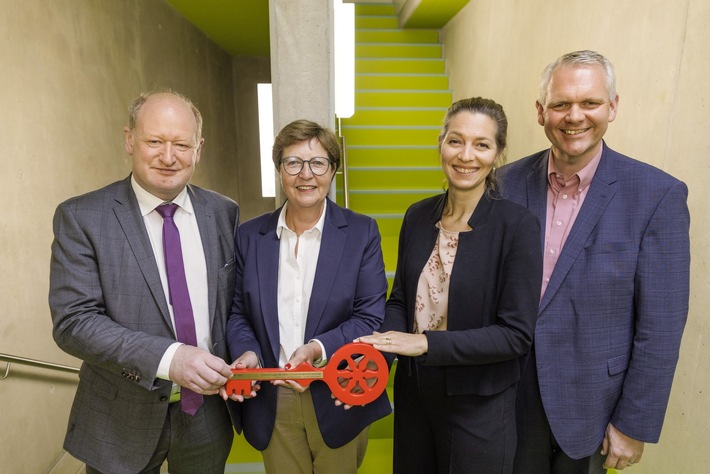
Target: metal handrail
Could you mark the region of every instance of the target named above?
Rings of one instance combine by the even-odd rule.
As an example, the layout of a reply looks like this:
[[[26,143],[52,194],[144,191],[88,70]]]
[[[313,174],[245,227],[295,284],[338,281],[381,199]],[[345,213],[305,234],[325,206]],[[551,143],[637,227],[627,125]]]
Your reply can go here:
[[[0,378],[0,380],[4,380],[9,375],[11,364],[14,363],[36,367],[40,368],[79,374],[79,368],[58,364],[32,359],[16,356],[0,353],[0,361],[8,362],[7,363],[4,376]]]
[[[337,136],[340,142],[341,150],[341,162],[340,171],[335,174],[341,174],[343,178],[343,207],[349,208],[349,194],[348,171],[347,153],[346,144],[346,138],[342,134],[341,118],[337,117],[336,129],[337,131]]]

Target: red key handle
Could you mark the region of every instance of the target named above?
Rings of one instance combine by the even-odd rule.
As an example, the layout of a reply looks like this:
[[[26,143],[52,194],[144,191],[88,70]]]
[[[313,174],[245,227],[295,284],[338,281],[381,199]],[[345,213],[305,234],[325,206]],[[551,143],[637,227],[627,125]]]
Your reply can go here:
[[[226,384],[226,390],[228,394],[247,395],[251,393],[253,381],[275,380],[294,380],[303,386],[308,386],[311,382],[320,380],[326,383],[335,397],[344,403],[351,405],[364,405],[377,399],[384,390],[388,381],[388,368],[384,356],[371,345],[362,343],[350,343],[341,347],[334,353],[325,367],[317,369],[308,363],[303,363],[294,369],[232,369],[233,374]],[[369,363],[374,363],[375,369],[368,368]]]

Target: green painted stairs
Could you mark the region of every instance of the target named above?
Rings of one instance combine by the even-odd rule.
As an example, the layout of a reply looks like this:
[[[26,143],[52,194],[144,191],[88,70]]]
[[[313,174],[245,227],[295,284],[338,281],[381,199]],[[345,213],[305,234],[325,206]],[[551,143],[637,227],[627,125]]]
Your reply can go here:
[[[444,115],[452,100],[437,30],[428,29],[406,30],[399,28],[394,4],[355,4],[356,17],[355,114],[350,118],[341,120],[341,134],[345,136],[350,209],[375,217],[380,228],[387,275],[391,285],[396,265],[398,235],[404,212],[413,202],[442,191],[444,179],[438,159],[437,140]],[[339,203],[343,203],[342,186],[338,185]]]

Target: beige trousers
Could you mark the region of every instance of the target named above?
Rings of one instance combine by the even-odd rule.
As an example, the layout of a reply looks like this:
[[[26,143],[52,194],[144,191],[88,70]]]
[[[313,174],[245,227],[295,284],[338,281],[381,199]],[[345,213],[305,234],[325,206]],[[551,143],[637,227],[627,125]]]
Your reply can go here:
[[[274,429],[269,445],[262,453],[267,474],[356,474],[364,458],[367,445],[368,426],[357,437],[342,447],[334,449],[325,444],[318,426],[310,391],[299,393],[288,388],[278,387],[278,395],[277,410]]]

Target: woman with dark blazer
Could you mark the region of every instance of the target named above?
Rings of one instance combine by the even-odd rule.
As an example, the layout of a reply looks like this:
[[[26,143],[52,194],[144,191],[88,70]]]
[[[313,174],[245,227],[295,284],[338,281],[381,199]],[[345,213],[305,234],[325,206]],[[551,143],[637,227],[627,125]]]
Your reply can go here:
[[[236,281],[232,310],[227,322],[226,338],[235,368],[276,367],[296,369],[303,361],[315,366],[324,365],[338,349],[362,335],[369,334],[380,326],[384,315],[387,286],[377,224],[374,219],[343,208],[327,198],[331,183],[340,164],[340,144],[332,131],[312,121],[296,120],[285,126],[274,139],[273,158],[287,200],[281,208],[241,224],[236,233]],[[248,443],[262,452],[266,473],[281,474],[355,474],[364,457],[370,423],[389,414],[392,410],[385,392],[366,406],[343,407],[336,404],[327,385],[319,381],[306,387],[291,379],[260,382],[248,396],[232,394],[228,405],[235,427],[242,430]],[[224,388],[220,393],[227,399]]]
[[[527,209],[499,197],[494,170],[501,164],[506,143],[507,121],[502,107],[490,99],[473,98],[455,102],[448,111],[438,140],[442,167],[447,179],[448,189],[444,194],[425,199],[412,205],[406,212],[400,233],[397,268],[392,292],[387,303],[385,321],[379,331],[359,339],[386,353],[400,354],[394,385],[394,473],[507,473],[511,471],[516,442],[515,423],[515,390],[526,355],[532,343],[541,283],[542,265],[539,221]]]

